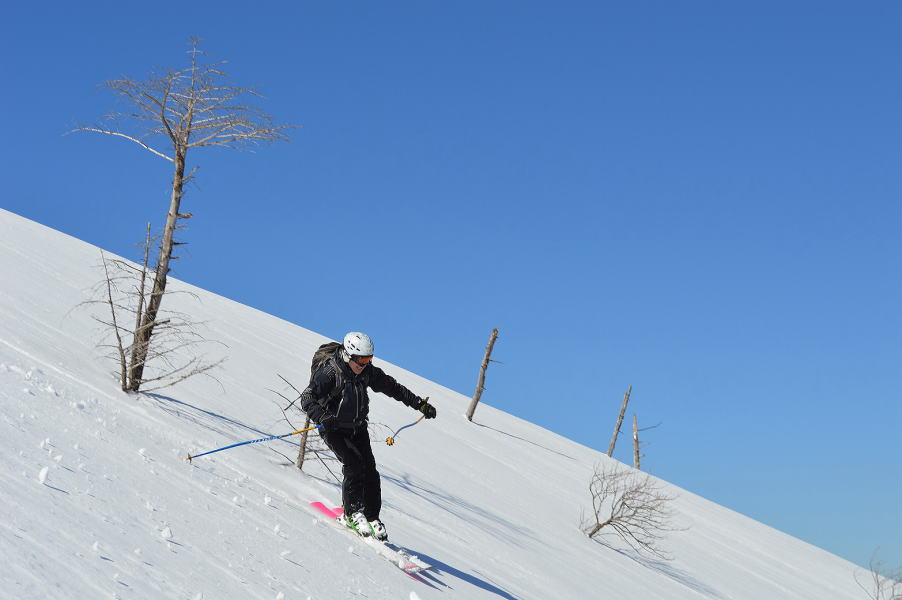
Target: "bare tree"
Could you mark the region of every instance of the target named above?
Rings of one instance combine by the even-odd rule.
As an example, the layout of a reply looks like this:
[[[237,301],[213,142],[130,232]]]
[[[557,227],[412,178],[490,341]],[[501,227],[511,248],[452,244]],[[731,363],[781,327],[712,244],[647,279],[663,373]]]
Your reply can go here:
[[[661,424],[659,423],[650,427],[638,428],[637,417],[634,413],[633,418],[633,467],[638,470],[640,469],[640,464],[641,458],[645,456],[645,455],[641,453],[641,447],[645,443],[640,443],[639,434],[641,432],[656,428]]]
[[[337,481],[341,481],[329,467],[324,460],[326,449],[324,443],[314,443],[314,439],[307,434],[310,433],[305,431],[301,434],[298,453],[295,463],[299,470],[303,470],[304,463],[309,456],[315,457]],[[288,415],[288,412],[296,403],[300,398],[302,392],[283,376],[277,374],[282,381],[293,390],[296,395],[294,399],[290,399],[282,393],[276,390],[270,390],[289,403],[286,406],[281,408],[285,421],[295,430],[308,429],[311,425],[311,419],[297,405],[297,410],[304,416],[305,422],[302,428],[295,427]],[[321,442],[321,438],[317,435],[317,439]]]
[[[498,329],[494,328],[489,339],[481,366],[476,389],[473,397],[467,411],[466,415],[469,421],[472,421],[475,410],[479,402],[484,389],[485,376],[487,368],[491,360],[491,355],[496,340],[498,336]]]
[[[213,344],[197,331],[205,324],[193,321],[187,314],[174,311],[161,311],[158,316],[157,330],[151,345],[142,353],[133,352],[133,345],[139,342],[134,330],[127,326],[127,322],[139,319],[144,310],[147,299],[144,288],[147,276],[147,255],[151,241],[149,226],[144,249],[145,264],[137,265],[121,259],[108,258],[101,250],[101,265],[105,277],[95,288],[94,297],[81,305],[106,305],[107,317],[94,315],[94,319],[106,326],[113,338],[111,343],[100,342],[100,348],[108,348],[117,366],[117,374],[122,391],[129,391],[133,388],[129,377],[134,371],[129,361],[136,356],[145,356],[152,364],[142,380],[147,392],[173,385],[190,377],[203,374],[213,377],[210,372],[224,361],[224,357],[210,359],[204,358],[204,351]]]
[[[631,384],[625,394],[611,440],[609,445],[608,454],[609,457],[613,455],[616,443],[622,424],[625,415],[631,392]]]
[[[202,63],[205,54],[199,49],[200,39],[194,38],[191,42],[189,67],[152,75],[145,82],[127,78],[108,81],[105,86],[131,105],[131,111],[107,116],[107,125],[81,126],[74,131],[89,131],[119,137],[135,143],[173,165],[170,201],[148,299],[138,317],[135,328],[128,373],[129,391],[138,391],[144,380],[144,370],[149,358],[150,341],[160,323],[158,318],[172,260],[178,259],[173,252],[180,243],[174,239],[178,224],[193,215],[181,212],[184,187],[193,177],[197,167],[186,173],[188,154],[191,149],[215,146],[237,149],[251,149],[261,144],[286,139],[286,125],[275,125],[270,117],[241,99],[246,96],[261,97],[254,89],[227,85],[223,81],[228,75],[220,69],[223,63]],[[120,127],[121,120],[130,123],[133,129],[125,131]]]
[[[633,418],[633,445],[634,463],[633,467],[638,470],[640,469],[640,454],[639,431],[637,423],[637,417],[634,413]]]
[[[671,506],[674,497],[667,495],[651,476],[626,468],[612,465],[608,467],[596,466],[589,488],[592,497],[593,513],[590,519],[583,524],[583,531],[591,538],[609,533],[618,537],[636,551],[650,554],[663,559],[671,558],[660,546],[665,533],[675,530],[671,525],[673,517]]]
[[[869,565],[869,571],[863,583],[857,572],[855,576],[856,582],[867,595],[870,600],[902,600],[902,566],[892,571],[885,570],[883,563],[877,559],[875,554],[871,559]]]

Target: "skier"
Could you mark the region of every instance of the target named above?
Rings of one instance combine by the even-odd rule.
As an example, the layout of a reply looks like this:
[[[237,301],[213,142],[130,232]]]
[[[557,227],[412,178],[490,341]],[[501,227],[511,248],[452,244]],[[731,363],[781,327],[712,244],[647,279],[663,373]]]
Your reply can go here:
[[[301,394],[301,407],[315,423],[322,438],[341,463],[343,468],[342,496],[345,524],[365,537],[371,535],[380,541],[388,539],[386,528],[379,518],[381,507],[381,484],[371,446],[367,427],[369,404],[367,387],[378,393],[383,393],[423,413],[426,419],[435,419],[437,412],[435,408],[403,386],[372,363],[375,348],[368,335],[358,332],[350,332],[332,354],[317,367],[315,363],[309,386]]]

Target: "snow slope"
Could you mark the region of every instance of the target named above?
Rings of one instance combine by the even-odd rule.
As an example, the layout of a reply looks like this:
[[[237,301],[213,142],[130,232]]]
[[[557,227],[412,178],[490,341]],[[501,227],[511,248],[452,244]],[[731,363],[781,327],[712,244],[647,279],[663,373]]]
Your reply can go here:
[[[177,282],[173,285],[199,294],[199,302],[184,294],[169,299],[208,323],[210,337],[228,345],[228,360],[217,374],[220,384],[199,377],[157,394],[133,396],[118,392],[112,366],[95,347],[100,330],[89,309],[73,309],[98,279],[99,249],[0,209],[0,598],[342,599],[700,599],[863,599],[849,562],[664,482],[676,498],[677,525],[687,529],[669,534],[665,546],[675,560],[662,561],[639,557],[614,541],[602,544],[580,533],[580,514],[591,506],[587,487],[595,465],[609,460],[606,456],[483,404],[473,424],[463,417],[469,398],[376,359],[416,394],[431,396],[440,417],[403,431],[394,446],[373,443],[383,479],[384,515],[392,539],[436,566],[421,582],[408,577],[361,544],[323,522],[307,504],[313,499],[339,504],[339,489],[329,472],[316,461],[300,472],[285,458],[297,454],[293,442],[279,441],[244,446],[187,462],[184,455],[291,430],[278,407],[283,403],[271,390],[287,391],[277,373],[303,387],[309,372],[309,357],[324,337],[216,295]],[[392,399],[374,395],[371,420],[397,429],[418,415]]]

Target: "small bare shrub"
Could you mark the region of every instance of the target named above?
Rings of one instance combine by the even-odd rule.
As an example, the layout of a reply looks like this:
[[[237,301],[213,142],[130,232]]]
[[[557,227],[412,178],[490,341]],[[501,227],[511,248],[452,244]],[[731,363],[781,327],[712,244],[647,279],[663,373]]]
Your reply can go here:
[[[663,491],[660,485],[650,476],[636,470],[616,466],[602,467],[597,465],[589,487],[592,498],[593,512],[588,522],[584,520],[583,531],[591,538],[600,535],[610,534],[618,537],[637,552],[650,554],[663,559],[670,559],[669,555],[661,549],[660,543],[667,532],[675,530],[671,525],[673,517],[671,503],[674,498]]]
[[[863,580],[857,573],[855,577],[856,581],[870,600],[902,600],[902,566],[894,570],[886,570],[882,562],[873,556],[869,564],[869,571]]]

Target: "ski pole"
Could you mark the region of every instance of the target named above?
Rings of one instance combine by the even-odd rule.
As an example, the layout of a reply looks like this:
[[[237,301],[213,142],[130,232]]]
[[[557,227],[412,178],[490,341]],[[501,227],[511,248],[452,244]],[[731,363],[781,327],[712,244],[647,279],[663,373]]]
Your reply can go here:
[[[395,444],[395,437],[403,430],[407,428],[411,427],[417,424],[425,418],[425,414],[420,417],[414,422],[401,427],[397,430],[390,436],[386,440],[386,444],[390,446]],[[428,402],[428,396],[424,403]]]
[[[316,425],[308,428],[291,432],[283,435],[278,435],[237,443],[191,456],[190,454],[184,459],[190,462],[195,458],[206,455],[244,445],[284,438],[287,437],[316,429]]]
[[[425,418],[425,415],[419,418],[414,422],[403,426],[393,433],[394,434],[386,439],[386,444],[390,446],[395,443],[395,437],[403,430],[410,427],[414,426]]]

